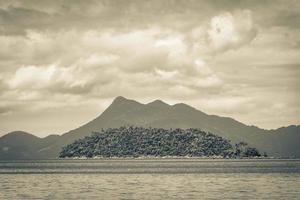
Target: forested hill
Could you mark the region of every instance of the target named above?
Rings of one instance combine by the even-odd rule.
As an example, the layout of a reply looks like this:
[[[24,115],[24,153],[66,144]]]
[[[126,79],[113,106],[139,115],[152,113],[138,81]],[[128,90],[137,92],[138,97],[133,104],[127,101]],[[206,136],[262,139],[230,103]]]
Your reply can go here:
[[[94,133],[90,136],[78,140],[64,147],[60,154],[60,158],[85,157],[130,157],[151,156],[155,156],[159,157],[164,156],[187,156],[204,157],[202,156],[215,157],[213,156],[230,158],[237,157],[251,157],[260,156],[260,154],[255,148],[247,147],[245,142],[233,145],[227,140],[219,136],[196,129],[164,129],[160,128],[124,127],[119,128],[110,128],[98,133]]]

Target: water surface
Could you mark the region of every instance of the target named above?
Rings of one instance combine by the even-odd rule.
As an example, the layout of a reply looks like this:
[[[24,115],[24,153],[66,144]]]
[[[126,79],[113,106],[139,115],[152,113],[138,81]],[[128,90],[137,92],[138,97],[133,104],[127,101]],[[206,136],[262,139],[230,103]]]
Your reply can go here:
[[[0,199],[300,199],[300,160],[224,160],[220,159],[216,160],[192,159],[147,159],[145,160],[137,159],[115,160],[48,160],[26,161],[0,161]]]

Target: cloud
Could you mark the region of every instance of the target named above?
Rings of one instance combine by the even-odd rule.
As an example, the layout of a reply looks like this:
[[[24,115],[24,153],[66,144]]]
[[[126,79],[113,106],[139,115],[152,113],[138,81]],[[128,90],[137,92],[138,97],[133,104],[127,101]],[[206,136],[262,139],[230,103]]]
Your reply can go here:
[[[111,64],[117,61],[117,60],[121,58],[117,55],[113,54],[97,53],[89,55],[86,59],[84,59],[81,61],[79,61],[79,64],[82,65],[90,67],[97,67],[106,66]]]
[[[108,30],[102,32],[98,30],[76,31],[45,32],[27,31],[26,38],[13,41],[23,45],[23,49],[30,49],[24,52],[21,63],[33,63],[20,66],[15,62],[15,70],[7,74],[4,79],[8,91],[4,92],[3,97],[23,101],[24,106],[30,99],[35,101],[35,108],[44,109],[48,106],[66,106],[65,103],[72,100],[77,96],[76,100],[110,98],[120,95],[129,96],[154,96],[158,94],[163,95],[161,91],[171,89],[166,95],[180,98],[176,93],[172,92],[176,89],[187,95],[183,98],[194,97],[197,92],[210,88],[212,93],[222,87],[223,82],[218,76],[201,57],[194,55],[189,50],[183,34],[173,30],[155,27],[152,28],[128,32],[116,32]],[[48,99],[53,104],[46,103]],[[61,101],[66,102],[61,105]]]
[[[47,89],[53,91],[53,92],[80,93],[84,92],[85,93],[89,91],[91,86],[89,82],[90,81],[89,77],[88,77],[83,74],[81,74],[80,70],[75,67],[65,68],[67,67],[60,67],[55,64],[48,66],[25,66],[18,69],[13,76],[8,82],[9,88],[17,90],[42,90]]]
[[[7,105],[1,105],[0,108],[0,115],[4,115],[9,113],[11,111],[11,107],[10,109]]]
[[[57,70],[55,66],[53,66],[55,65],[44,68],[40,68],[35,66],[29,66],[23,67],[17,70],[14,77],[12,79],[9,83],[10,87],[13,88],[20,88],[25,87],[23,88],[31,87],[29,88],[43,87],[47,86],[49,84]]]
[[[210,28],[208,31],[208,39],[209,43],[215,51],[225,51],[225,50],[238,48],[251,42],[255,37],[257,33],[252,20],[252,15],[251,11],[247,10],[243,10],[241,11],[237,11],[233,14],[227,12],[212,18],[210,24]]]
[[[69,112],[73,115],[80,116],[73,108],[77,108],[84,113],[85,107],[89,108],[87,116],[97,116],[114,97],[121,95],[139,100],[163,99],[172,102],[183,102],[190,103],[200,109],[215,114],[230,116],[250,122],[252,118],[261,119],[260,115],[251,114],[252,109],[264,110],[267,106],[269,110],[259,113],[267,119],[268,127],[271,123],[272,114],[281,106],[268,107],[267,101],[278,100],[279,105],[295,108],[299,106],[295,99],[299,99],[299,80],[297,67],[300,62],[297,36],[300,32],[297,21],[290,17],[299,15],[299,8],[295,3],[276,1],[208,1],[204,0],[194,1],[130,1],[126,2],[114,1],[77,0],[73,1],[14,1],[2,0],[0,4],[0,74],[0,101],[2,113],[9,113],[12,117],[0,117],[1,122],[6,121],[6,127],[14,121],[19,121],[25,116],[35,118],[30,113],[43,113],[56,108],[56,113]],[[284,116],[294,122],[297,116],[290,109]],[[81,123],[91,118],[82,118]],[[11,120],[15,116],[19,116],[18,120]]]

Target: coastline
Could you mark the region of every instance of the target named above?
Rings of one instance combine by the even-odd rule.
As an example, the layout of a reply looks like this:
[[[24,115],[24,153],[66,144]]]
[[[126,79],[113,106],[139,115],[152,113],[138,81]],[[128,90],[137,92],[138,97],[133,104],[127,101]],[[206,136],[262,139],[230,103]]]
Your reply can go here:
[[[100,156],[90,157],[81,156],[83,157],[71,157],[59,158],[57,159],[64,160],[257,160],[265,160],[263,159],[270,160],[283,160],[288,159],[286,160],[295,159],[297,160],[297,158],[289,158],[269,157],[232,157],[212,156],[203,156],[199,157],[195,156],[141,156],[135,157],[131,156],[119,157],[115,156],[111,157],[106,157]]]

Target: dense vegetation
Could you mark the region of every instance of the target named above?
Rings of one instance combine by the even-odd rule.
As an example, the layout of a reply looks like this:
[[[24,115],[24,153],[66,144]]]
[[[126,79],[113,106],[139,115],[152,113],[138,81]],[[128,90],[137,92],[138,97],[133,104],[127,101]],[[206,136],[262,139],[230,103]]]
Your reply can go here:
[[[60,158],[81,157],[128,157],[151,156],[186,156],[201,157],[205,156],[214,157],[214,156],[231,158],[236,157],[251,157],[260,156],[259,152],[254,148],[247,147],[247,143],[241,143],[233,145],[227,140],[219,136],[196,129],[171,129],[153,128],[131,127],[123,127],[119,128],[111,128],[98,133],[94,133],[90,136],[75,141],[75,142],[64,147],[60,154]]]

